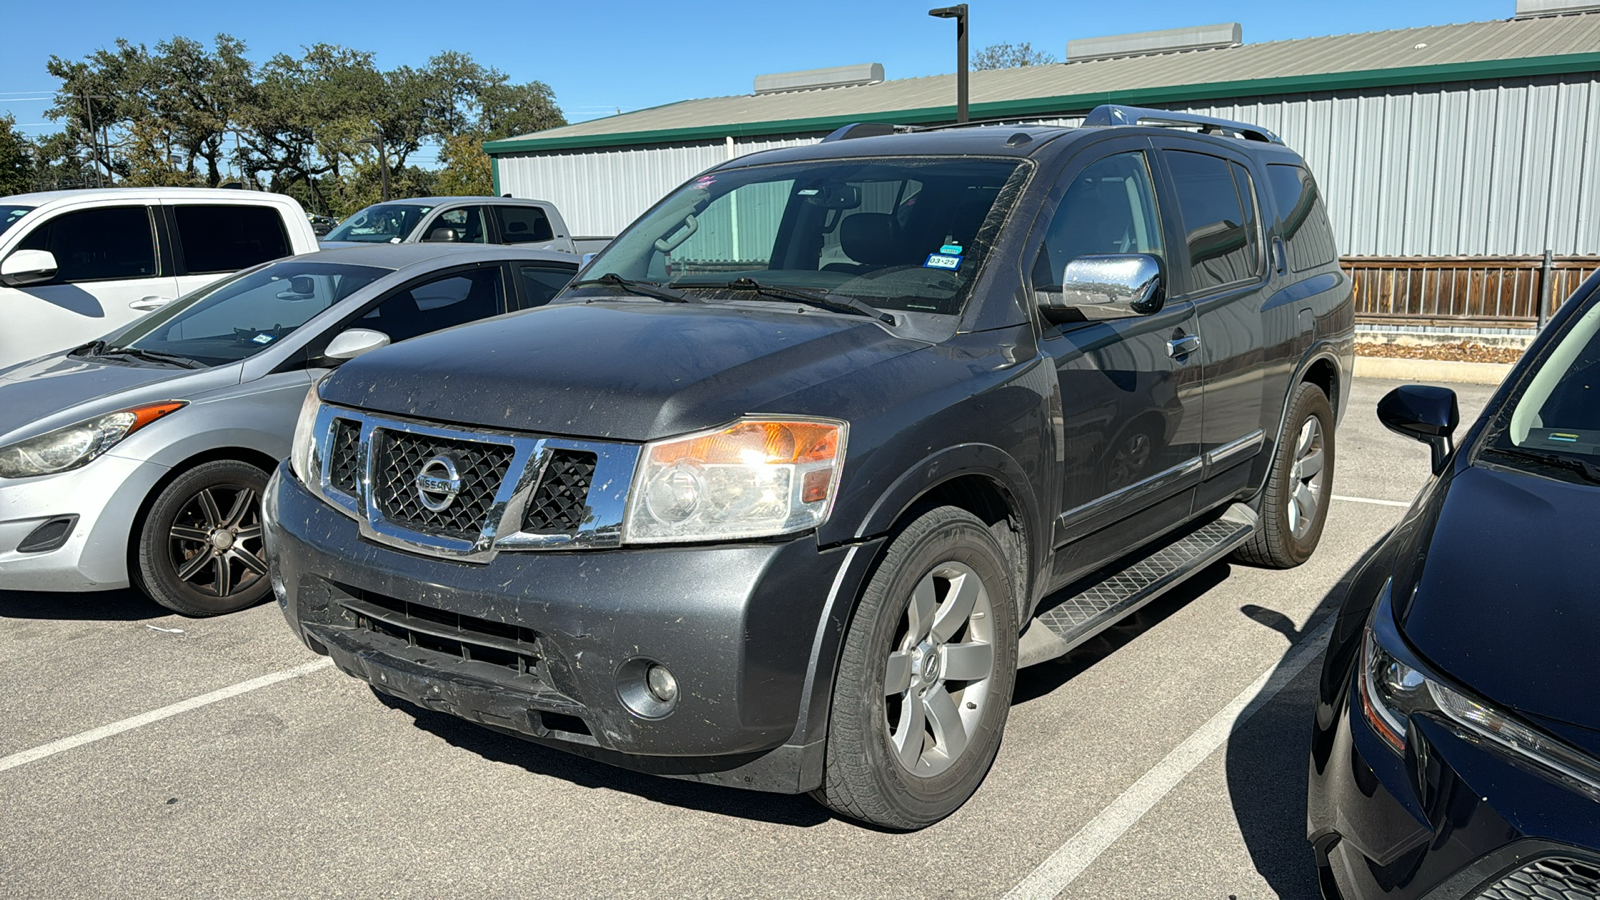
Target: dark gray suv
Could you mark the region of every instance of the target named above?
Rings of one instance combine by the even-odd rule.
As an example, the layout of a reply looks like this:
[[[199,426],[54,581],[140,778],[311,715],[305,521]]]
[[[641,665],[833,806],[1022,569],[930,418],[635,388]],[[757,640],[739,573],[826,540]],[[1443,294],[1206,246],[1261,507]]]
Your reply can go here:
[[[981,784],[1001,742],[1017,668],[1059,656],[1203,567],[1228,555],[1275,568],[1301,564],[1317,547],[1330,495],[1337,419],[1352,373],[1352,303],[1314,180],[1300,157],[1254,125],[1105,106],[1081,128],[1002,126],[897,132],[853,125],[817,145],[749,155],[697,176],[633,224],[552,305],[382,349],[338,368],[306,402],[291,458],[269,489],[267,537],[277,599],[303,642],[382,692],[595,759],[667,776],[816,797],[839,813],[890,828],[921,828],[956,810]]]

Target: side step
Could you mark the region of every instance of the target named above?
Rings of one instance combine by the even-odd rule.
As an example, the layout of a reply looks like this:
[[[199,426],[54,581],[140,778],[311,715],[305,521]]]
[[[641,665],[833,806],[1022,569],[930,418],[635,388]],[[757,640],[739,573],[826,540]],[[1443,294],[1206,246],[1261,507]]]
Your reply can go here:
[[[1218,518],[1204,525],[1164,540],[1143,555],[1115,563],[1050,598],[1059,601],[1039,611],[1022,635],[1018,647],[1018,668],[1026,667],[1064,655],[1115,622],[1220,559],[1251,538],[1258,525],[1258,515],[1243,504],[1235,504]]]

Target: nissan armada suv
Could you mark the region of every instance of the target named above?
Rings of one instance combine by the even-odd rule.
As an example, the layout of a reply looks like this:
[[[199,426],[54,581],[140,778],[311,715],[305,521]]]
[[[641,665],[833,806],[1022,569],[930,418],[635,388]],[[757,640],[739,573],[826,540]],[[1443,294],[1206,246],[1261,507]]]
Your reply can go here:
[[[917,829],[952,813],[976,790],[997,754],[1018,668],[1060,656],[1188,576],[1227,556],[1270,567],[1297,566],[1317,547],[1330,498],[1337,418],[1349,392],[1353,304],[1314,179],[1299,156],[1253,125],[1146,110],[1102,106],[1079,128],[1017,126],[926,129],[851,126],[812,146],[757,153],[718,166],[673,192],[627,230],[553,304],[395,345],[344,364],[307,397],[289,459],[269,487],[265,515],[274,593],[304,643],[383,693],[594,759],[665,776],[815,797],[841,814],[889,828]]]

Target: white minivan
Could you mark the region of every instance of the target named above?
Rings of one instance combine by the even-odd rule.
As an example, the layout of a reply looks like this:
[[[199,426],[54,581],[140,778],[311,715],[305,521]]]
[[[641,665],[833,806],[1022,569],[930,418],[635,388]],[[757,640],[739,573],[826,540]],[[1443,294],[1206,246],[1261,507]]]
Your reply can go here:
[[[236,271],[268,260],[318,250],[317,239],[301,206],[290,196],[247,190],[188,188],[112,188],[47,192],[0,197],[0,369],[93,340],[178,297]]]

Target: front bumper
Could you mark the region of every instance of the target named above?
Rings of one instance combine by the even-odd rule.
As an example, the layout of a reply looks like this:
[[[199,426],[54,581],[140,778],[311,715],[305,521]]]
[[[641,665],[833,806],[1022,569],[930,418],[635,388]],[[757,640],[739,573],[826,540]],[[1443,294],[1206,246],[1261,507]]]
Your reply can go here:
[[[1360,701],[1352,682],[1347,691],[1326,762],[1311,764],[1308,822],[1326,898],[1416,898],[1579,898],[1600,896],[1600,803],[1547,775],[1532,764],[1485,745],[1444,722],[1417,716],[1403,759],[1388,749],[1359,712]]]
[[[130,536],[141,505],[170,469],[146,461],[124,458],[108,453],[80,468],[58,474],[21,479],[0,479],[0,590],[35,591],[74,591],[124,588],[130,584],[128,566]],[[41,524],[63,517],[77,517],[64,545],[42,552],[26,552],[19,549]]]
[[[877,542],[820,550],[813,535],[782,542],[571,552],[502,552],[485,565],[417,555],[360,539],[357,523],[313,496],[282,466],[267,489],[264,517],[275,591],[289,623],[310,649],[329,655],[342,670],[402,699],[592,758],[652,773],[781,792],[803,792],[820,784],[827,705],[840,638]],[[676,677],[680,695],[671,710],[640,714],[630,686],[648,662],[666,666]]]

